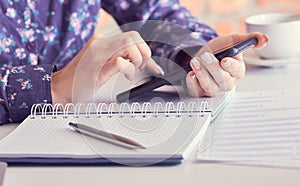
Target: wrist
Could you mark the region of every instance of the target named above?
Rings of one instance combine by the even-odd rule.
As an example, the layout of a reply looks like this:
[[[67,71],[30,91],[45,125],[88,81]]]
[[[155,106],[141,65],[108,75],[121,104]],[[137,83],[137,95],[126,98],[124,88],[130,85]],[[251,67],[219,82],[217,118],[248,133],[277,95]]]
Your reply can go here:
[[[64,105],[71,102],[72,101],[71,96],[72,98],[72,95],[69,89],[64,82],[64,80],[62,77],[61,71],[57,71],[52,74],[51,91],[52,99],[52,103],[53,105],[58,104],[62,104]]]

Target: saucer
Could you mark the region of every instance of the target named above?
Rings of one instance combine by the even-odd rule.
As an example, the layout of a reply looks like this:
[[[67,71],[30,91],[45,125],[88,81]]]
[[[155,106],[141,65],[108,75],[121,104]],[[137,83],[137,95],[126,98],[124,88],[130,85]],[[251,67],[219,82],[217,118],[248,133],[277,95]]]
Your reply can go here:
[[[254,66],[269,67],[280,67],[289,65],[294,64],[300,64],[300,57],[289,58],[285,59],[264,59],[262,58],[257,54],[253,51],[249,51],[244,53],[244,62],[247,64],[256,65]]]

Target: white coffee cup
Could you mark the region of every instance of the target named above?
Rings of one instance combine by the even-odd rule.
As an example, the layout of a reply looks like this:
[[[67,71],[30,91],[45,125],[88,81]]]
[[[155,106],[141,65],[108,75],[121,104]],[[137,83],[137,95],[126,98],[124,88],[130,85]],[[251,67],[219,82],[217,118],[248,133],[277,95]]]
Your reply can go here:
[[[257,53],[263,58],[271,59],[286,58],[291,58],[300,57],[300,14],[272,13],[267,13],[265,14],[260,14],[251,16],[245,19],[246,27],[248,32],[261,32],[267,34],[269,37],[269,41],[266,47],[262,49],[256,49]]]

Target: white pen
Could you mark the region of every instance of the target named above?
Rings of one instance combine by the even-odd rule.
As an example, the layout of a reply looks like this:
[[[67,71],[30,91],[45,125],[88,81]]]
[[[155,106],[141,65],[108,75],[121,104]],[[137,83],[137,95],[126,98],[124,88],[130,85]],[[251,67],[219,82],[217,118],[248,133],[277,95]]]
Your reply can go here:
[[[83,134],[91,136],[96,138],[114,143],[120,145],[124,145],[134,147],[145,149],[146,147],[135,141],[126,137],[116,134],[97,129],[87,125],[78,123],[69,122],[69,126]]]

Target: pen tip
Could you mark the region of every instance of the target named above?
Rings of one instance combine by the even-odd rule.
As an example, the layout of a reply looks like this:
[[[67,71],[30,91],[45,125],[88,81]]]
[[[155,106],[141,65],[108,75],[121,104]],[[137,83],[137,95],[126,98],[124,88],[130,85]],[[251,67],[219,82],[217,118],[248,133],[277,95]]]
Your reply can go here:
[[[138,146],[142,149],[146,149],[146,147],[141,145]]]

